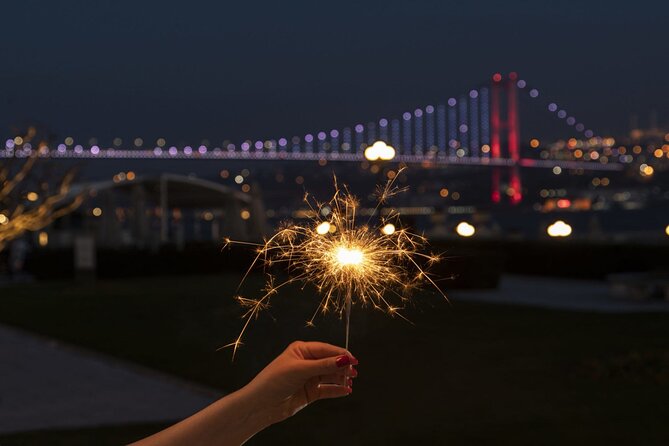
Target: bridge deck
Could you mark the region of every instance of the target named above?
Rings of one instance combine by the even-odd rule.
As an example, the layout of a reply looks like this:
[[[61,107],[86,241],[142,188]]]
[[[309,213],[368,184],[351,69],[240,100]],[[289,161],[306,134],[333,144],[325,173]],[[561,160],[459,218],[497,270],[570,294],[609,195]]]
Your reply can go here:
[[[152,150],[144,149],[102,149],[95,153],[89,150],[78,151],[72,150],[63,151],[53,150],[40,155],[45,158],[64,159],[145,159],[168,160],[188,159],[197,160],[257,160],[271,161],[275,160],[296,161],[317,161],[323,159],[333,162],[360,162],[365,161],[363,153],[317,152],[263,151],[230,151],[219,149],[214,149],[201,152],[195,151],[188,153],[181,151],[171,151],[157,148]],[[399,154],[391,162],[411,164],[422,164],[430,166],[449,166],[453,165],[472,166],[511,167],[515,166],[537,168],[553,168],[557,166],[566,169],[579,169],[601,171],[619,171],[623,169],[623,165],[617,163],[605,164],[593,161],[551,160],[540,160],[528,158],[522,158],[517,161],[509,158],[501,158],[466,156],[462,157],[446,155],[435,153],[425,154]],[[16,156],[25,156],[11,150],[0,150],[0,158],[12,158]]]

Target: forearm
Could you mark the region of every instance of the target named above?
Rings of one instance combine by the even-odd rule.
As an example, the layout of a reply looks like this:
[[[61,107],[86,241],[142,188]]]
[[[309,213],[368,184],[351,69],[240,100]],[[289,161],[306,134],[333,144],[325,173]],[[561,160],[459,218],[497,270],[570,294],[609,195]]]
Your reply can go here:
[[[245,387],[219,400],[192,416],[156,434],[133,444],[135,446],[169,446],[176,445],[201,446],[208,445],[237,446],[242,444],[258,432],[276,421],[264,408],[260,406],[248,387]]]

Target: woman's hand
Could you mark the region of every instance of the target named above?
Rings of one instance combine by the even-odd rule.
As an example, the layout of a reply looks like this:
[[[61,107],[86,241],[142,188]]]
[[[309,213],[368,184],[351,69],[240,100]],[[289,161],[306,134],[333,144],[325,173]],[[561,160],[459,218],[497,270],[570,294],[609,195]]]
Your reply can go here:
[[[350,394],[352,390],[352,380],[358,373],[353,367],[359,362],[345,349],[320,342],[297,342],[293,343],[280,355],[264,369],[245,387],[224,397],[190,417],[133,445],[140,446],[171,446],[187,444],[191,446],[209,445],[236,446],[241,445],[258,432],[270,425],[286,419],[314,401],[321,399],[342,397]]]
[[[354,366],[359,363],[351,353],[341,347],[319,342],[306,342],[296,341],[289,345],[286,350],[257,375],[242,391],[248,392],[260,410],[267,411],[271,424],[281,421],[293,415],[309,404],[320,399],[344,397],[352,393],[352,379],[358,375]]]

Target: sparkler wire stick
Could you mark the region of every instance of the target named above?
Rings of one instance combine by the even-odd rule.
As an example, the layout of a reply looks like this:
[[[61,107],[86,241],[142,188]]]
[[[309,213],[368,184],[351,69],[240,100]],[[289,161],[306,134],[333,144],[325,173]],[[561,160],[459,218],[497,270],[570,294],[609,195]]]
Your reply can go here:
[[[351,290],[349,289],[347,293],[346,299],[345,318],[345,349],[348,350],[349,346],[350,320],[350,316],[352,303],[352,299]]]
[[[350,317],[352,302],[352,290],[348,286],[347,290],[345,314],[345,350],[349,350],[350,326]],[[344,372],[344,380],[343,384],[346,385],[349,378],[349,372],[352,366],[347,366]]]

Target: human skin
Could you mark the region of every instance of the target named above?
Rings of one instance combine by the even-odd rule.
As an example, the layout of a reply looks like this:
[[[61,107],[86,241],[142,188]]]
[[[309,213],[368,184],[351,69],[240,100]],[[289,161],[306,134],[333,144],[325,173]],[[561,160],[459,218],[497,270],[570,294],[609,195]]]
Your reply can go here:
[[[352,354],[343,348],[324,343],[295,341],[291,344],[246,386],[224,397],[190,417],[164,430],[137,442],[132,446],[170,446],[175,445],[202,446],[207,445],[236,446],[244,443],[258,432],[271,425],[290,417],[308,405],[320,399],[337,398],[350,395],[352,391],[352,379],[358,375],[354,366],[359,363]]]

